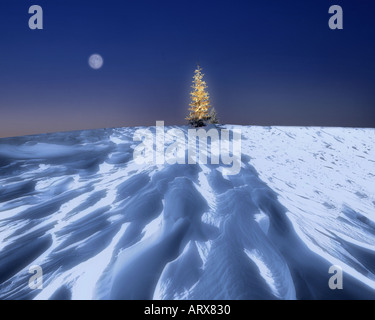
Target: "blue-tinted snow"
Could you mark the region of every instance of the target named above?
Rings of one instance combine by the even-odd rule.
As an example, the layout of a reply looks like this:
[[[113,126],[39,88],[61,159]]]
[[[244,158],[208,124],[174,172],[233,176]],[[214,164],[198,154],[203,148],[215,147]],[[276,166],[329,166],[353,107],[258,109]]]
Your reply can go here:
[[[257,127],[240,127],[243,135],[241,173],[234,176],[223,176],[218,165],[136,165],[132,159],[134,128],[96,130],[4,139],[0,139],[0,299],[312,299],[375,298],[375,129]],[[340,265],[344,271],[344,291],[333,291],[328,288],[329,266]],[[44,290],[31,290],[28,285],[31,265],[41,265],[44,273]]]

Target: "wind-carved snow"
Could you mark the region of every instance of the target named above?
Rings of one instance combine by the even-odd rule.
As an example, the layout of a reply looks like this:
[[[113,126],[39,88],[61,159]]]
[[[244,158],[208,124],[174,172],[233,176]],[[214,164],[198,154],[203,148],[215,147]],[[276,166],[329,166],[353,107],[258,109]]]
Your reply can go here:
[[[273,277],[272,271],[266,265],[258,251],[254,250],[250,251],[246,249],[244,250],[247,255],[257,266],[261,275],[265,280],[275,296],[279,298],[280,298],[280,296],[276,284],[275,286],[275,281]]]
[[[225,126],[226,129],[240,128],[242,132],[242,154],[241,173],[233,176],[223,176],[221,165],[178,165],[138,165],[133,160],[133,150],[138,144],[132,140],[136,128],[106,129],[4,139],[0,141],[0,299],[375,299],[375,129]],[[339,265],[344,271],[344,290],[331,290],[328,285],[330,265]],[[39,264],[43,270],[43,290],[29,289],[29,268]],[[188,127],[179,127],[187,134]]]

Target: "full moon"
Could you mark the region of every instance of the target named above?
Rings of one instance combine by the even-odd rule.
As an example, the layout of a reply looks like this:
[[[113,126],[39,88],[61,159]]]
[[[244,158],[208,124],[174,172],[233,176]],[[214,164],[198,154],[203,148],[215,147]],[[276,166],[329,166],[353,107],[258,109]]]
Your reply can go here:
[[[104,60],[103,59],[101,55],[97,54],[94,54],[90,56],[89,61],[89,65],[92,69],[96,70],[100,69],[103,65]]]

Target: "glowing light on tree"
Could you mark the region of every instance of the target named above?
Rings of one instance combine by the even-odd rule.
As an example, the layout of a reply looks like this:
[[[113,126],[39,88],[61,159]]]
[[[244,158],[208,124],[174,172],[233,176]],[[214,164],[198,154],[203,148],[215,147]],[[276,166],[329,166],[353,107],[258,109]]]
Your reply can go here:
[[[207,91],[207,83],[203,80],[204,74],[202,74],[202,70],[199,65],[198,65],[193,78],[193,83],[192,87],[194,90],[190,93],[191,97],[191,101],[189,111],[190,111],[189,115],[186,119],[192,125],[196,127],[206,126],[206,121],[210,120],[209,108],[211,108],[209,95]]]

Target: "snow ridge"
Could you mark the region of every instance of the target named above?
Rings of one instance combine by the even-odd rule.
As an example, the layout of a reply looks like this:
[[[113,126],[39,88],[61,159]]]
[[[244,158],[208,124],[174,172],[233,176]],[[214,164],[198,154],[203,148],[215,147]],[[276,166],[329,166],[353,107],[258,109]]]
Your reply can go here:
[[[219,165],[138,165],[133,161],[132,153],[136,145],[131,138],[137,128],[106,129],[2,139],[0,145],[0,299],[288,299],[375,299],[375,188],[375,129],[258,127],[225,126],[242,130],[242,159],[240,175],[224,176]],[[328,285],[330,266],[336,264],[344,269],[344,291],[331,290]],[[30,265],[40,265],[43,270],[44,290],[33,290],[28,287]],[[188,127],[178,127],[186,133]]]

